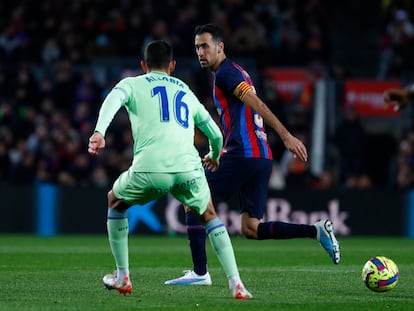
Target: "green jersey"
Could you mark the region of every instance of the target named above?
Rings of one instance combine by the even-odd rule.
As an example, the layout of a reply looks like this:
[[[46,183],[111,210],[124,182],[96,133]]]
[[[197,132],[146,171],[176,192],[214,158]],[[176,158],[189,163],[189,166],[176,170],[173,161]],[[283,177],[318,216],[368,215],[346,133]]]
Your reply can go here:
[[[194,145],[195,125],[209,138],[211,158],[218,159],[222,147],[223,139],[221,131],[205,108],[187,85],[179,79],[162,72],[153,71],[140,76],[124,78],[117,84],[105,99],[100,110],[95,130],[105,135],[106,131],[114,116],[121,107],[125,107],[129,116],[132,134],[134,141],[134,157],[131,170],[139,172],[183,172],[193,170],[201,165],[201,160],[198,152]]]

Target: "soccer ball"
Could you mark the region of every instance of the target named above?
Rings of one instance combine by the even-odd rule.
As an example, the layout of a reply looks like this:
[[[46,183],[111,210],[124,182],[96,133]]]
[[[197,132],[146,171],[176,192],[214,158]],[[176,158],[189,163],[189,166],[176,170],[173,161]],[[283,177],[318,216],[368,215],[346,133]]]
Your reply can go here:
[[[399,276],[399,271],[397,265],[390,259],[386,257],[382,256],[377,256],[368,260],[365,264],[362,270],[362,279],[368,289],[377,292],[383,292],[388,291],[394,288],[398,282]]]

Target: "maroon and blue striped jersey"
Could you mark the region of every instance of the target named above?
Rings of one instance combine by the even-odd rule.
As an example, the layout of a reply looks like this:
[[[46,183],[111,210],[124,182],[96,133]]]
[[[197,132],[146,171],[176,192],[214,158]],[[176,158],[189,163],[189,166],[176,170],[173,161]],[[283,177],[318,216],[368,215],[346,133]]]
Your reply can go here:
[[[221,64],[215,74],[214,83],[214,97],[215,103],[220,119],[224,137],[224,146],[222,152],[222,157],[241,158],[262,158],[272,160],[272,153],[268,142],[263,120],[261,116],[238,98],[233,93],[237,86],[245,93],[250,90],[255,91],[254,84],[248,73],[240,66],[231,60],[226,58]],[[242,99],[244,94],[240,94]]]

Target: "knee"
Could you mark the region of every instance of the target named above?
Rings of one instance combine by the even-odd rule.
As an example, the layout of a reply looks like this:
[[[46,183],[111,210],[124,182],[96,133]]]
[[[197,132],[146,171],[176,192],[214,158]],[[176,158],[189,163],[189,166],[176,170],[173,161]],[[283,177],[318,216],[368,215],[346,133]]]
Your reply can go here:
[[[200,216],[201,221],[205,224],[211,220],[217,217],[214,206],[211,199],[209,201],[205,212],[201,215]]]
[[[200,214],[201,221],[205,224],[218,216],[216,214],[214,208],[208,208],[201,216]]]
[[[130,205],[114,196],[113,190],[111,190],[107,193],[108,207],[111,208],[112,208],[122,212],[126,210],[130,207]]]
[[[257,226],[255,227],[249,224],[247,224],[242,226],[242,230],[241,230],[243,235],[248,239],[257,239]]]
[[[113,193],[113,190],[111,190],[107,193],[107,197],[108,207],[111,208],[116,208],[117,199],[116,198]]]
[[[113,199],[114,195],[113,196],[113,192],[111,189],[107,194],[108,207],[109,205],[110,207],[110,204]]]
[[[244,236],[248,239],[258,239],[257,232],[258,226],[260,222],[260,220],[256,218],[252,217],[246,212],[241,215],[241,231]]]

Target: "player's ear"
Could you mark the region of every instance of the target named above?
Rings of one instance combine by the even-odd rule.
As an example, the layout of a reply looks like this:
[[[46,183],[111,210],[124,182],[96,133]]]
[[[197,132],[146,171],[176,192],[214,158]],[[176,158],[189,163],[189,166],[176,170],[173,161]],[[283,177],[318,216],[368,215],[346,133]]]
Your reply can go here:
[[[171,60],[169,64],[169,70],[171,74],[175,69],[176,65],[176,60]]]
[[[140,64],[141,64],[142,71],[143,70],[146,74],[148,71],[148,67],[146,62],[142,60]]]
[[[222,53],[224,49],[224,42],[220,41],[222,42],[220,42],[217,44],[218,48],[218,53]]]

